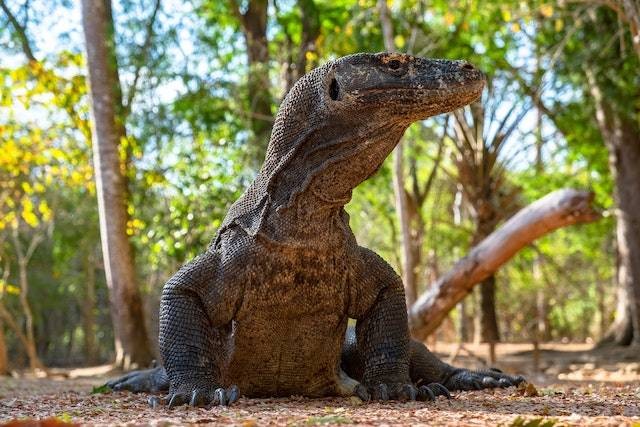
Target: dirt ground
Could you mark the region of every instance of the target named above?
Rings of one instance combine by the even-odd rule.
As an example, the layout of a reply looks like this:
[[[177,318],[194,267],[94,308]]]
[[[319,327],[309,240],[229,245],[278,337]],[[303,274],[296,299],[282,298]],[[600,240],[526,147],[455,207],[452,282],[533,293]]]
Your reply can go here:
[[[231,407],[200,408],[150,409],[146,402],[148,396],[125,393],[91,393],[93,388],[115,375],[108,367],[68,370],[52,370],[46,379],[25,375],[0,379],[0,424],[22,420],[22,425],[38,425],[35,420],[49,419],[40,426],[63,422],[90,425],[238,425],[247,427],[259,425],[488,425],[520,426],[603,425],[640,427],[640,353],[639,349],[588,351],[587,346],[565,345],[544,346],[538,357],[538,373],[534,373],[534,358],[530,350],[531,346],[503,345],[497,347],[497,366],[506,371],[527,375],[534,387],[455,393],[451,401],[440,397],[437,402],[363,403],[356,398],[310,399],[299,397],[272,399],[242,399]],[[460,366],[478,367],[487,349],[469,345],[461,349],[454,345],[438,344],[436,348],[444,356],[451,352],[459,354],[454,363]]]

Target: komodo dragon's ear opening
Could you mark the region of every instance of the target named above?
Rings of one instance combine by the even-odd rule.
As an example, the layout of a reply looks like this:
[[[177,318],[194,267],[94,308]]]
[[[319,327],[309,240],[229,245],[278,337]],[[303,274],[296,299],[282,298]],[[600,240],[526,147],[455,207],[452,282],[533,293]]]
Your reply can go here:
[[[329,91],[330,98],[335,101],[339,99],[339,92],[340,90],[339,85],[336,79],[334,78],[333,78],[330,84]]]

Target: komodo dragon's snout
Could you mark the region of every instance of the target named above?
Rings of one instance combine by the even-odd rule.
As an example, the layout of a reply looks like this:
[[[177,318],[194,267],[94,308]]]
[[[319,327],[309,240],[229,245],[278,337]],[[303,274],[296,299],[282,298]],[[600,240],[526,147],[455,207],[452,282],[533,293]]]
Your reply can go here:
[[[449,112],[462,107],[477,99],[480,95],[485,83],[485,75],[468,62],[459,60],[426,59],[405,54],[381,53],[370,55],[355,55],[336,62],[333,68],[327,75],[327,92],[330,106],[337,111],[352,110],[362,113],[383,117],[386,123],[396,121],[408,124],[435,115]],[[348,117],[359,119],[359,113]]]

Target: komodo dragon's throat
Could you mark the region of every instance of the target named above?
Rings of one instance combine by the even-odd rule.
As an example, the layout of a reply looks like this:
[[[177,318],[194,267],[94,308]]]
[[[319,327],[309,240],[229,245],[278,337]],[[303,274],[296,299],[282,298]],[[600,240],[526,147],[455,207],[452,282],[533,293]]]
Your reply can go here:
[[[383,53],[353,55],[334,60],[302,77],[285,97],[276,119],[264,164],[254,182],[231,208],[208,250],[179,270],[163,288],[160,313],[160,349],[164,367],[132,373],[108,384],[115,389],[139,391],[169,390],[168,405],[230,404],[241,393],[247,396],[304,396],[357,395],[364,399],[431,399],[450,390],[514,385],[523,380],[494,371],[473,372],[448,366],[429,352],[423,344],[410,340],[402,281],[390,266],[375,253],[357,244],[344,209],[353,189],[377,171],[412,122],[463,107],[479,97],[485,82],[483,74],[467,62],[425,59],[408,55]],[[347,330],[348,318],[356,319],[356,328]]]

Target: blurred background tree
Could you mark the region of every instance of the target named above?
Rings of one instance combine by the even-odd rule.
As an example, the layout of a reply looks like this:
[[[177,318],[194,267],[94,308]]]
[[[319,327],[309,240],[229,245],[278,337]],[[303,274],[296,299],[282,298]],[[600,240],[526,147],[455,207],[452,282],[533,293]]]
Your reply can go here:
[[[640,340],[640,188],[640,151],[638,10],[628,1],[562,3],[539,1],[490,3],[473,0],[440,1],[386,0],[386,19],[377,0],[192,0],[183,2],[99,1],[86,4],[112,5],[113,51],[121,94],[118,116],[125,131],[116,141],[122,175],[125,218],[120,231],[131,246],[135,280],[150,344],[140,337],[133,340],[152,354],[156,352],[158,298],[163,284],[179,266],[206,248],[229,207],[251,181],[261,163],[277,106],[299,76],[328,60],[359,51],[377,52],[385,49],[382,21],[388,22],[395,50],[423,56],[468,60],[488,74],[489,86],[481,101],[464,111],[412,125],[404,138],[402,154],[394,166],[391,158],[377,175],[359,187],[347,208],[359,242],[376,250],[410,280],[418,297],[483,238],[522,207],[561,187],[590,188],[607,215],[596,223],[558,230],[526,247],[453,310],[436,334],[440,339],[527,342],[534,339],[629,343]],[[116,359],[114,324],[101,249],[92,142],[87,66],[80,4],[66,0],[39,2],[0,0],[0,245],[0,373],[15,368],[91,364]],[[406,230],[402,230],[392,184],[394,175],[406,203]],[[144,365],[150,356],[131,359]],[[404,240],[411,257],[402,253]]]

